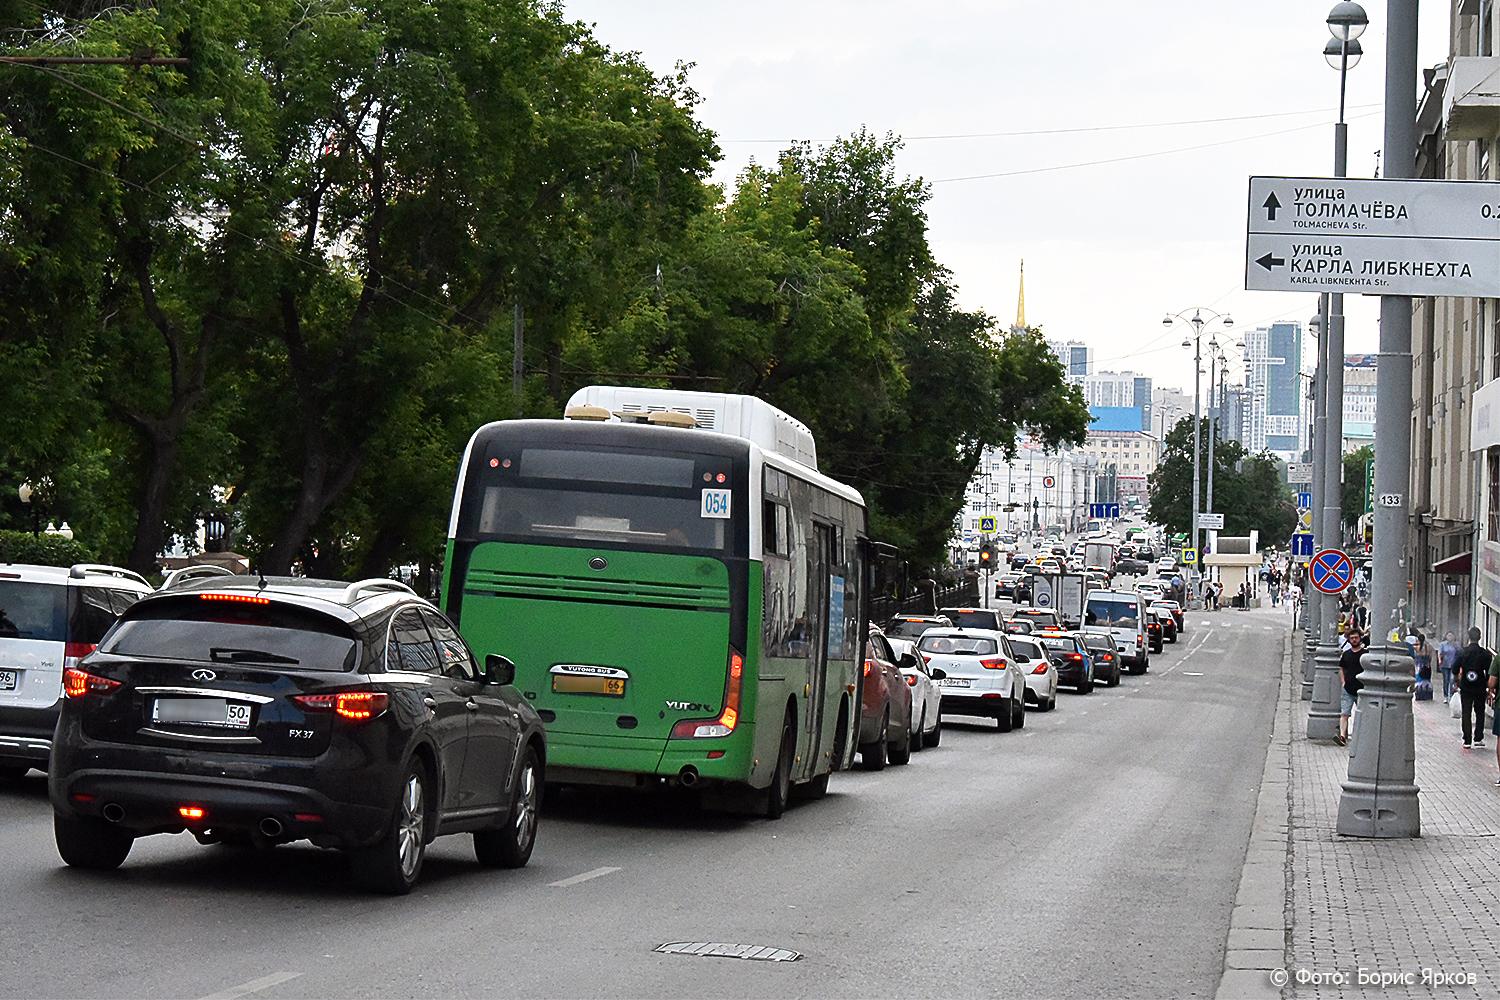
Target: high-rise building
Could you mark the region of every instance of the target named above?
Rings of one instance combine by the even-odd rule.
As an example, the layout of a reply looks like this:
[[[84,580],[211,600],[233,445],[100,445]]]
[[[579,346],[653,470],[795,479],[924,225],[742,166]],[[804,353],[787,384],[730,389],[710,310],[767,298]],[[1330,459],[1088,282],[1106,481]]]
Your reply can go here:
[[[1157,438],[1163,440],[1179,421],[1185,418],[1191,418],[1193,411],[1193,395],[1176,388],[1153,388],[1151,395],[1152,403],[1150,430]]]
[[[1148,390],[1144,400],[1149,404],[1149,379],[1142,379],[1132,372],[1100,372],[1085,375],[1080,381],[1087,405],[1094,407],[1138,407],[1142,401],[1137,395],[1138,383],[1145,382]]]
[[[1343,414],[1343,434],[1345,451],[1354,450],[1366,444],[1373,444],[1376,408],[1376,354],[1361,354],[1345,356]]]
[[[1093,367],[1094,353],[1093,348],[1080,341],[1049,341],[1048,346],[1061,362],[1070,381],[1080,382],[1089,374]]]
[[[1248,416],[1241,441],[1249,452],[1267,451],[1290,460],[1298,459],[1305,445],[1306,427],[1302,417],[1302,328],[1299,322],[1280,322],[1245,332],[1244,338],[1245,385],[1249,395]]]

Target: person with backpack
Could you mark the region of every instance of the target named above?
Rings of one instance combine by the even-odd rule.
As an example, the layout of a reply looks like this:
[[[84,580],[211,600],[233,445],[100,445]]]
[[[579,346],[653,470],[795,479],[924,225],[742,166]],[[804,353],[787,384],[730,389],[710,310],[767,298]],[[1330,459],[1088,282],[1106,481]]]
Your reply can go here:
[[[1354,710],[1358,694],[1363,685],[1358,676],[1362,671],[1361,657],[1362,653],[1362,638],[1359,632],[1350,629],[1344,638],[1347,646],[1341,654],[1339,660],[1342,685],[1339,727],[1339,732],[1336,741],[1340,746],[1346,746],[1350,733],[1350,723]]]
[[[1488,692],[1490,670],[1494,660],[1493,653],[1478,643],[1482,632],[1476,627],[1471,627],[1468,631],[1469,642],[1460,653],[1456,664],[1461,705],[1461,724],[1464,748],[1484,747],[1484,721],[1486,697]]]

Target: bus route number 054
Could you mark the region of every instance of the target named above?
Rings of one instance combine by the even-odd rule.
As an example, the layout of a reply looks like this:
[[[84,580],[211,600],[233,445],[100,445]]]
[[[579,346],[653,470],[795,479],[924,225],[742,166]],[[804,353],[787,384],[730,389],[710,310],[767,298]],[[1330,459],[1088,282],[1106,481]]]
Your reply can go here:
[[[701,517],[708,518],[729,519],[731,515],[731,491],[716,489],[703,489],[702,496]]]

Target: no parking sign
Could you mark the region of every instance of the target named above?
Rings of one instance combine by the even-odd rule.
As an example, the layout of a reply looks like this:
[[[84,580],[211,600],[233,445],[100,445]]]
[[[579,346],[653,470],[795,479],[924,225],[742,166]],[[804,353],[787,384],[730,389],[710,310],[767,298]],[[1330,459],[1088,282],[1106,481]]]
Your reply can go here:
[[[1309,569],[1310,577],[1313,584],[1320,592],[1327,594],[1338,594],[1348,588],[1353,578],[1353,568],[1352,563],[1344,552],[1336,549],[1323,549],[1313,557]]]

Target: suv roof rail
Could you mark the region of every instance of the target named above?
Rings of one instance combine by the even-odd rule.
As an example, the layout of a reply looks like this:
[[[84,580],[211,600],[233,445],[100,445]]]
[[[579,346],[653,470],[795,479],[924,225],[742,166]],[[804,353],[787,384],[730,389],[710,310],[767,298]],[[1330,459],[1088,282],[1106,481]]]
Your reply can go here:
[[[119,578],[133,581],[149,587],[149,582],[141,575],[124,568],[103,564],[78,563],[69,568],[69,577],[76,579],[83,579],[90,573],[113,576]]]
[[[216,577],[225,576],[231,577],[235,575],[232,571],[224,567],[212,565],[194,565],[180,568],[169,573],[158,590],[164,591],[170,589],[178,584],[189,580],[212,576]]]
[[[414,591],[405,584],[397,580],[386,578],[370,578],[350,584],[344,591],[342,596],[344,603],[349,603],[362,593],[368,591],[373,592],[386,591],[410,594],[416,596]]]

